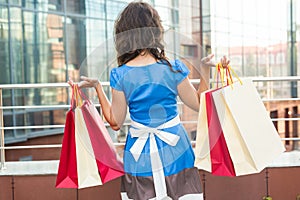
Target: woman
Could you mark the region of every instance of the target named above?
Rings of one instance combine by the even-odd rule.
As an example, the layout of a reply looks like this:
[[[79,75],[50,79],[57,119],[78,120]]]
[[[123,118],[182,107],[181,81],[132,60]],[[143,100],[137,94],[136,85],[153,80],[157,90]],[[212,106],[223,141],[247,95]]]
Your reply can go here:
[[[147,3],[141,2],[132,2],[122,11],[115,23],[115,41],[119,66],[111,71],[110,78],[110,84],[112,88],[112,103],[108,100],[99,81],[92,78],[83,77],[78,87],[95,87],[104,117],[114,130],[119,130],[123,123],[126,115],[128,106],[132,122],[126,141],[124,152],[124,166],[126,174],[122,179],[122,198],[138,200],[155,199],[202,199],[202,191],[198,171],[194,166],[194,154],[185,129],[180,123],[178,115],[176,99],[178,95],[184,103],[194,110],[198,111],[200,100],[200,93],[208,89],[210,66],[215,66],[211,61],[213,54],[200,60],[202,64],[200,68],[201,80],[197,91],[188,79],[189,69],[179,60],[170,61],[166,58],[162,42],[163,34],[163,28],[157,11]],[[229,62],[225,57],[220,60],[225,67]]]

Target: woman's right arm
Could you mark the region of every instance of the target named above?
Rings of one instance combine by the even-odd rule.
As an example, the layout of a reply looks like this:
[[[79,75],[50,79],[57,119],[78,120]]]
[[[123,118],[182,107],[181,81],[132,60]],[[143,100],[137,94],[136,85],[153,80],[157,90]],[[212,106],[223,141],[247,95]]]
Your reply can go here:
[[[81,81],[77,84],[81,88],[95,88],[103,114],[106,120],[110,125],[113,130],[119,130],[123,124],[124,121],[126,116],[127,110],[127,105],[124,93],[121,91],[117,91],[119,90],[112,89],[112,102],[110,102],[106,95],[100,82],[95,78],[88,78],[90,77],[81,76]],[[74,84],[72,80],[67,81],[71,86]]]
[[[127,105],[124,93],[121,91],[117,91],[119,90],[112,89],[112,102],[109,101],[106,95],[103,90],[102,85],[99,83],[95,88],[102,110],[104,116],[106,120],[110,125],[113,130],[119,130],[123,124],[124,121],[126,116],[127,110]]]

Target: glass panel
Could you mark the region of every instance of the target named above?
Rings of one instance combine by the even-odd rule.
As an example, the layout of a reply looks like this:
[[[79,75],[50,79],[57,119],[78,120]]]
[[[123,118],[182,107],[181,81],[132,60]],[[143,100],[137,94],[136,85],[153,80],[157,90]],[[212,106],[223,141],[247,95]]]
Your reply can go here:
[[[70,77],[75,80],[79,80],[79,75],[91,76],[99,78],[103,73],[106,68],[107,64],[108,50],[106,40],[105,25],[105,21],[101,20],[88,19],[74,18],[67,18],[67,27],[66,32],[68,36],[68,72]],[[107,74],[100,80],[103,81],[103,79],[108,80]],[[113,37],[110,34],[111,42]]]
[[[211,18],[212,17],[203,17],[202,20],[202,27],[203,31],[210,31],[211,29],[211,20],[210,22]]]
[[[274,29],[271,30],[270,33],[271,31],[270,38],[272,40],[274,40],[274,44],[278,44],[280,42],[278,41],[286,40],[287,38],[287,32],[286,30],[274,28]]]
[[[167,29],[171,26],[173,26],[171,13],[171,9],[170,8],[160,7],[156,7],[157,10],[160,16],[162,23],[165,28],[166,29]]]
[[[225,18],[216,17],[215,20],[216,20],[215,23],[215,30],[219,32],[229,32],[229,21],[227,17],[227,19]]]
[[[211,15],[210,4],[210,0],[202,0],[202,14],[203,18],[205,16],[210,16]],[[198,2],[198,0],[193,0],[196,1]]]
[[[43,14],[37,14],[29,12],[21,12],[21,9],[17,8],[11,8],[11,14],[13,14],[14,18],[11,22],[11,31],[12,57],[11,67],[14,72],[10,81],[13,83],[20,83],[61,82],[66,82],[65,76],[64,53],[62,50],[63,48],[62,39],[62,18],[59,16]],[[37,89],[31,91],[13,90],[14,104],[17,105],[29,105],[34,104],[39,105],[43,100],[43,98],[48,99],[50,92],[46,95],[41,94]],[[2,72],[7,72],[9,68],[8,65],[9,61],[8,60],[9,57],[5,51],[0,51],[5,58],[1,59],[5,68]],[[2,49],[6,49],[5,43],[1,41]],[[8,81],[10,76],[6,74],[6,78],[0,79]],[[5,35],[4,29],[1,33]],[[58,51],[55,47],[59,47]],[[50,94],[55,96],[55,93]],[[57,101],[51,101],[55,103]]]
[[[62,0],[41,1],[33,0],[10,0],[10,4],[21,6],[25,8],[41,10],[46,11],[63,11],[64,9],[64,4]]]
[[[179,11],[174,9],[172,11],[172,17],[173,21],[172,25],[175,26],[179,24]]]
[[[10,3],[13,4],[21,6],[25,8],[32,9],[47,11],[63,11],[64,9],[64,1],[60,0],[53,0],[49,1],[39,0],[10,0]]]
[[[105,0],[86,0],[86,15],[89,16],[103,18],[105,17]],[[78,1],[76,0],[75,0],[73,1]],[[69,2],[68,0],[67,2]]]
[[[232,36],[236,36],[241,37],[243,34],[243,26],[242,22],[238,22],[231,20],[229,23],[229,27],[230,33]]]
[[[269,25],[269,15],[270,11],[269,9],[271,6],[269,4],[270,1],[266,0],[258,0],[258,6],[256,7],[257,17],[257,25],[259,25],[263,27],[268,27]]]
[[[82,14],[85,15],[86,13],[86,7],[85,0],[70,0],[72,1],[67,1],[67,12],[70,13]]]
[[[294,13],[296,14],[296,20],[295,18],[296,24],[296,46],[297,52],[296,51],[297,62],[296,60],[297,66],[297,75],[300,75],[300,11],[299,13],[300,7],[300,1],[294,1],[295,9],[295,10],[299,12]],[[300,88],[300,82],[298,82],[298,88]],[[299,95],[300,97],[300,90],[298,90]]]
[[[65,53],[64,47],[63,40],[64,42],[63,27],[63,17],[58,15],[50,14],[37,13],[27,12],[23,12],[23,29],[24,46],[23,50],[24,54],[24,74],[26,82],[37,83],[66,82]]]
[[[288,15],[286,7],[287,7],[289,1],[279,0],[270,2],[271,6],[269,6],[270,11],[269,14],[269,26],[273,28],[281,28],[286,27],[287,20],[289,16]],[[296,2],[295,0],[294,2]]]
[[[265,76],[267,75],[267,71],[268,57],[267,47],[262,46],[258,46],[257,50],[258,54],[258,70],[259,68],[258,75],[261,76]],[[260,44],[262,43],[260,42],[264,42],[266,41],[258,40],[257,43]]]
[[[257,50],[256,45],[256,41],[254,38],[251,43],[252,43],[252,45],[246,46],[244,46],[243,53],[243,69],[244,73],[243,76],[256,76],[257,74],[257,55],[256,57]],[[246,40],[245,38],[244,40]]]
[[[247,41],[249,37],[250,39],[251,37],[251,40],[255,38],[256,38],[257,32],[257,27],[256,25],[244,24],[243,29],[243,36],[247,39],[245,40],[246,44],[247,45],[252,46],[256,44],[255,42],[255,44],[251,44],[251,41]]]
[[[252,0],[253,1],[246,0],[241,2],[243,2],[243,10],[242,8],[243,16],[243,22],[246,24],[256,24],[257,20],[256,21],[257,13],[256,15],[257,10],[257,6],[256,1]]]
[[[215,16],[222,17],[226,17],[226,19],[229,15],[228,4],[229,6],[228,1],[230,0],[219,0],[221,1],[217,1],[217,3],[215,5]]]
[[[229,34],[227,33],[216,32],[215,35],[215,44],[218,48],[221,47],[228,47],[229,45]]]
[[[115,20],[118,16],[121,11],[127,6],[127,3],[125,2],[121,2],[107,1],[106,5],[107,15],[107,19]]]
[[[22,40],[22,21],[21,8],[11,7],[10,10],[10,15],[15,17],[10,19],[10,26],[12,51],[11,51],[13,59],[12,59],[11,64],[12,72],[13,70],[11,83],[24,83],[23,70],[22,51],[23,47]]]
[[[242,2],[244,1],[238,0],[229,0],[229,5],[227,6],[229,6],[228,10],[229,14],[229,18],[234,21],[242,21],[243,17],[242,8]]]
[[[179,7],[179,0],[173,0],[174,7],[177,8]],[[198,6],[198,8],[199,8],[199,7]]]
[[[267,45],[267,41],[269,38],[269,29],[266,27],[261,26],[257,26],[257,38],[262,39],[263,44],[262,42],[260,45]],[[263,41],[264,39],[265,41],[264,43]]]
[[[10,4],[22,6],[21,5],[22,0],[5,0],[8,2],[9,1]],[[3,1],[4,0],[2,0],[2,1]]]
[[[1,70],[0,77],[0,84],[5,84],[10,83],[10,79],[9,60],[9,43],[8,24],[8,12],[7,7],[0,6],[0,51],[0,72]]]
[[[243,39],[242,37],[237,37],[230,35],[229,44],[229,53],[230,63],[233,68],[238,75],[241,76],[243,75],[243,71],[242,67],[243,61],[243,49],[242,45]]]
[[[158,6],[171,7],[172,3],[171,0],[162,0],[164,1],[160,0],[155,0],[155,6]]]

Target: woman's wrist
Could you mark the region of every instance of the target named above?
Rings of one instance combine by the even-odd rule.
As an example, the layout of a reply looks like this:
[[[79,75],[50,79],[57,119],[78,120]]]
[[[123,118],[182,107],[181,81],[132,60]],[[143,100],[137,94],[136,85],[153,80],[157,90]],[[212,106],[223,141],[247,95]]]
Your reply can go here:
[[[96,91],[103,89],[102,88],[102,86],[99,80],[98,80],[96,85],[94,87]]]

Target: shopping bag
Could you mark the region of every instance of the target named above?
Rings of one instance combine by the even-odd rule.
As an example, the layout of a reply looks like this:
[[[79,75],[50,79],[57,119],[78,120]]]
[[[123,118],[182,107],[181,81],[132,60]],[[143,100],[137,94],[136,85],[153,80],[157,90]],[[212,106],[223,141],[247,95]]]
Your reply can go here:
[[[91,142],[90,140],[88,131],[80,108],[78,106],[75,110],[75,131],[76,153],[77,162],[78,182],[78,188],[83,188],[95,186],[99,185],[103,185],[98,171],[97,163],[95,157],[93,153]]]
[[[87,99],[86,102],[81,108],[86,124],[88,131],[90,140],[91,140],[92,149],[88,149],[94,153],[96,159],[102,182],[105,183],[111,180],[119,177],[124,175],[124,171],[123,166],[121,159],[117,153],[115,147],[111,138],[95,106]]]
[[[216,107],[212,98],[212,94],[216,91],[214,90],[209,92],[205,93],[205,97],[207,114],[207,118],[209,138],[210,153],[211,161],[211,173],[215,175],[226,176],[235,176],[235,173],[233,165],[227,146],[224,136],[224,135],[216,109]]]
[[[64,136],[58,172],[56,187],[61,188],[85,188],[104,184],[106,182],[119,177],[124,174],[122,162],[118,155],[107,130],[98,112],[95,107],[85,96],[76,85],[73,87],[71,108],[68,114],[72,113],[73,119],[72,123],[67,123],[66,124],[71,124],[69,129],[65,128]],[[60,177],[67,177],[70,170],[75,177],[77,182],[70,184],[66,181],[62,182]],[[64,140],[69,140],[73,145],[73,151],[70,151],[70,145],[65,145]],[[71,156],[76,161],[70,162],[66,157]],[[72,155],[65,155],[69,150]]]
[[[207,91],[201,94],[200,103],[195,154],[196,155],[195,164],[198,168],[203,169],[216,175],[231,176],[235,174],[231,173],[225,173],[219,170],[217,174],[213,167],[214,159],[212,158],[214,155],[213,149],[215,148],[215,155],[227,155],[223,148],[216,149],[215,146],[220,141],[213,137],[213,129],[222,130],[224,138],[222,145],[227,147],[233,167],[228,169],[233,169],[236,176],[257,173],[266,167],[272,162],[272,160],[285,150],[278,134],[252,82],[248,80],[233,83],[231,72],[231,67],[227,68],[225,72],[220,70],[220,65],[217,65],[217,72],[221,79],[222,83],[222,87]],[[214,121],[220,122],[212,124],[208,121],[209,117],[210,107],[206,97],[209,92],[213,100],[210,104],[215,106],[218,118],[214,117]],[[222,134],[220,133],[220,139]]]
[[[200,94],[200,105],[198,118],[197,127],[196,143],[195,148],[195,166],[206,171],[211,172],[212,164],[211,166],[210,149],[209,141],[208,128],[207,115],[206,104],[206,100],[205,93],[209,91],[207,91]]]
[[[245,175],[259,172],[269,165],[272,161],[282,153],[285,149],[277,131],[274,126],[260,97],[251,79],[243,79],[241,84],[238,82],[234,83],[230,86],[228,86],[216,91],[212,94],[216,107],[216,108],[224,134],[231,158],[234,164],[234,168],[237,175]]]
[[[77,188],[78,184],[77,169],[76,155],[75,134],[75,124],[74,113],[71,109],[67,113],[63,139],[61,152],[59,165],[58,172],[56,180],[56,187],[59,188]]]
[[[227,146],[224,136],[222,128],[220,124],[212,96],[212,93],[219,89],[214,89],[202,93],[200,99],[201,104],[200,104],[198,125],[197,128],[196,146],[195,151],[196,156],[195,160],[195,164],[199,169],[203,169],[210,172],[214,175],[225,176],[235,176],[235,173],[233,165]]]
[[[235,176],[235,173],[233,165],[227,146],[222,128],[216,110],[212,96],[213,92],[221,89],[217,87],[217,89],[213,89],[203,92],[200,97],[200,104],[198,121],[197,128],[197,132],[195,154],[195,166],[206,171],[210,172],[215,175],[224,176]],[[218,75],[221,75],[221,72],[218,68]]]

